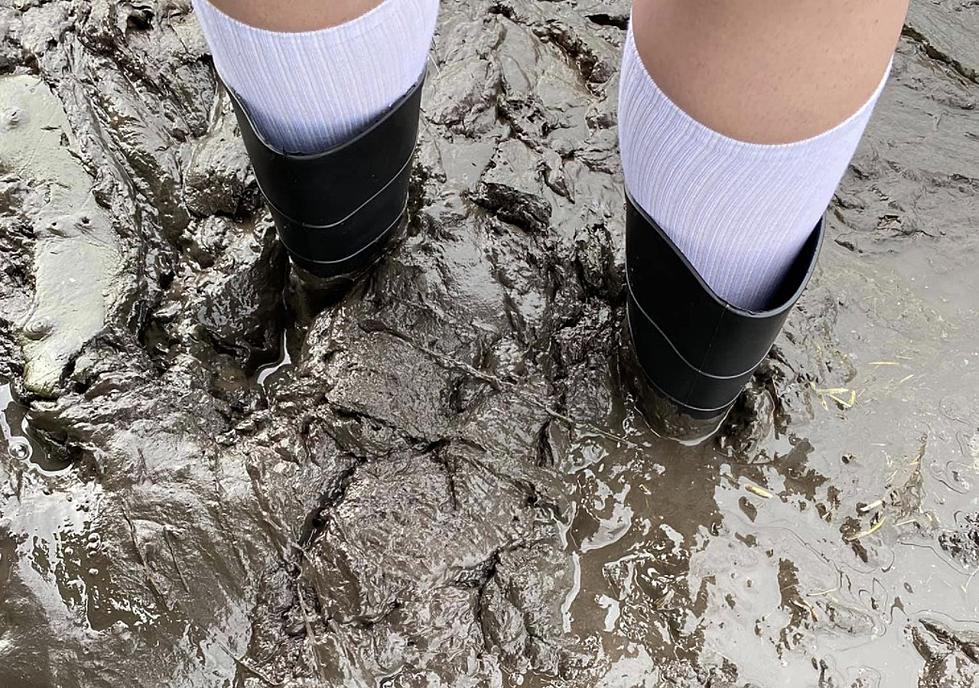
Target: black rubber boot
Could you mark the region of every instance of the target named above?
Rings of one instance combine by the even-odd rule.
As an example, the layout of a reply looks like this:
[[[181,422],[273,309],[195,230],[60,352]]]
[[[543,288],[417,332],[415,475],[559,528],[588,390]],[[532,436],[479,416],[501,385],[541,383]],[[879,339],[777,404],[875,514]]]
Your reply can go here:
[[[645,415],[659,434],[682,441],[697,442],[715,433],[752,376],[768,354],[790,312],[811,280],[824,237],[823,222],[818,224],[766,310],[757,313],[729,304],[714,292],[667,235],[635,202],[627,192],[627,239],[628,325],[633,346],[631,356],[639,371]]]
[[[375,263],[399,227],[405,214],[412,160],[418,133],[423,74],[415,86],[382,117],[353,139],[317,154],[289,154],[276,149],[261,136],[234,91],[228,89],[238,120],[240,130],[260,188],[270,208],[281,240],[295,265],[315,277],[327,282],[351,280]]]

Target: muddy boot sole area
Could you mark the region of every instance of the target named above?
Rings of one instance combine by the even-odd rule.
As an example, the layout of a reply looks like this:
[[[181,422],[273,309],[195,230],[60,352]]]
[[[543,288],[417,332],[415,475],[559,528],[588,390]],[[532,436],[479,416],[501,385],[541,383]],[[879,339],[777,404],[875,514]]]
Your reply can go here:
[[[5,688],[524,687],[974,687],[979,679],[979,174],[979,4],[952,0],[913,3],[889,84],[862,147],[828,215],[828,242],[816,279],[764,365],[714,441],[693,448],[658,439],[641,419],[621,365],[625,210],[615,128],[618,61],[629,13],[626,1],[445,0],[427,85],[406,231],[367,279],[322,299],[295,281],[257,189],[234,120],[187,0],[0,2],[0,685]]]

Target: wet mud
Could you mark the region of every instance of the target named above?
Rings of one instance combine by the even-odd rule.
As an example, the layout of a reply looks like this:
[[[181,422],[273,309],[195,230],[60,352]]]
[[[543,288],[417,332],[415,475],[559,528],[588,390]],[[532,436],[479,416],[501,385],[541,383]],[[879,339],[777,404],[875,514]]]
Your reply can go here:
[[[425,101],[406,235],[369,278],[328,304],[312,300],[292,282],[187,0],[0,2],[0,620],[0,686],[15,688],[346,686],[599,687],[671,686],[970,687],[979,683],[979,231],[978,5],[954,0],[915,3],[877,116],[828,217],[830,238],[815,282],[719,437],[698,448],[657,440],[636,412],[620,369],[624,206],[614,126],[618,55],[629,11],[626,2],[445,1]]]

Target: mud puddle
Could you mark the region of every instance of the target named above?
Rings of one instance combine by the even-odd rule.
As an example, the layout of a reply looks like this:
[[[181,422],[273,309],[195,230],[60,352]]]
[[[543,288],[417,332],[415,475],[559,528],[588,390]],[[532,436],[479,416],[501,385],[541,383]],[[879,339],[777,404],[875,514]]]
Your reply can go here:
[[[633,688],[637,686],[972,687],[979,676],[979,353],[979,234],[975,230],[979,168],[975,36],[979,8],[949,0],[913,6],[888,91],[829,216],[830,241],[814,284],[721,435],[702,447],[681,447],[656,438],[634,411],[618,366],[622,308],[623,206],[615,126],[616,71],[629,8],[626,2],[444,2],[424,111],[408,232],[372,276],[329,307],[298,301],[197,25],[186,1],[77,3],[55,0],[0,8],[0,142],[0,193],[0,380],[0,562],[0,686],[17,688],[345,686]]]

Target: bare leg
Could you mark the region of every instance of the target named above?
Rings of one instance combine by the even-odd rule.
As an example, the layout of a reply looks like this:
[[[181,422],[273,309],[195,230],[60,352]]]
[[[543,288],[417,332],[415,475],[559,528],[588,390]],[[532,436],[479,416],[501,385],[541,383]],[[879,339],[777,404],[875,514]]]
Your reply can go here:
[[[383,0],[290,0],[286,2],[279,0],[212,0],[213,4],[227,14],[244,23],[267,30],[285,32],[311,31],[340,25],[358,17],[380,5]]]
[[[907,0],[633,0],[634,31],[640,57],[656,83],[685,113],[714,130],[741,141],[771,144],[797,141],[829,130],[859,109],[871,96],[879,84],[895,48],[908,6]]]

